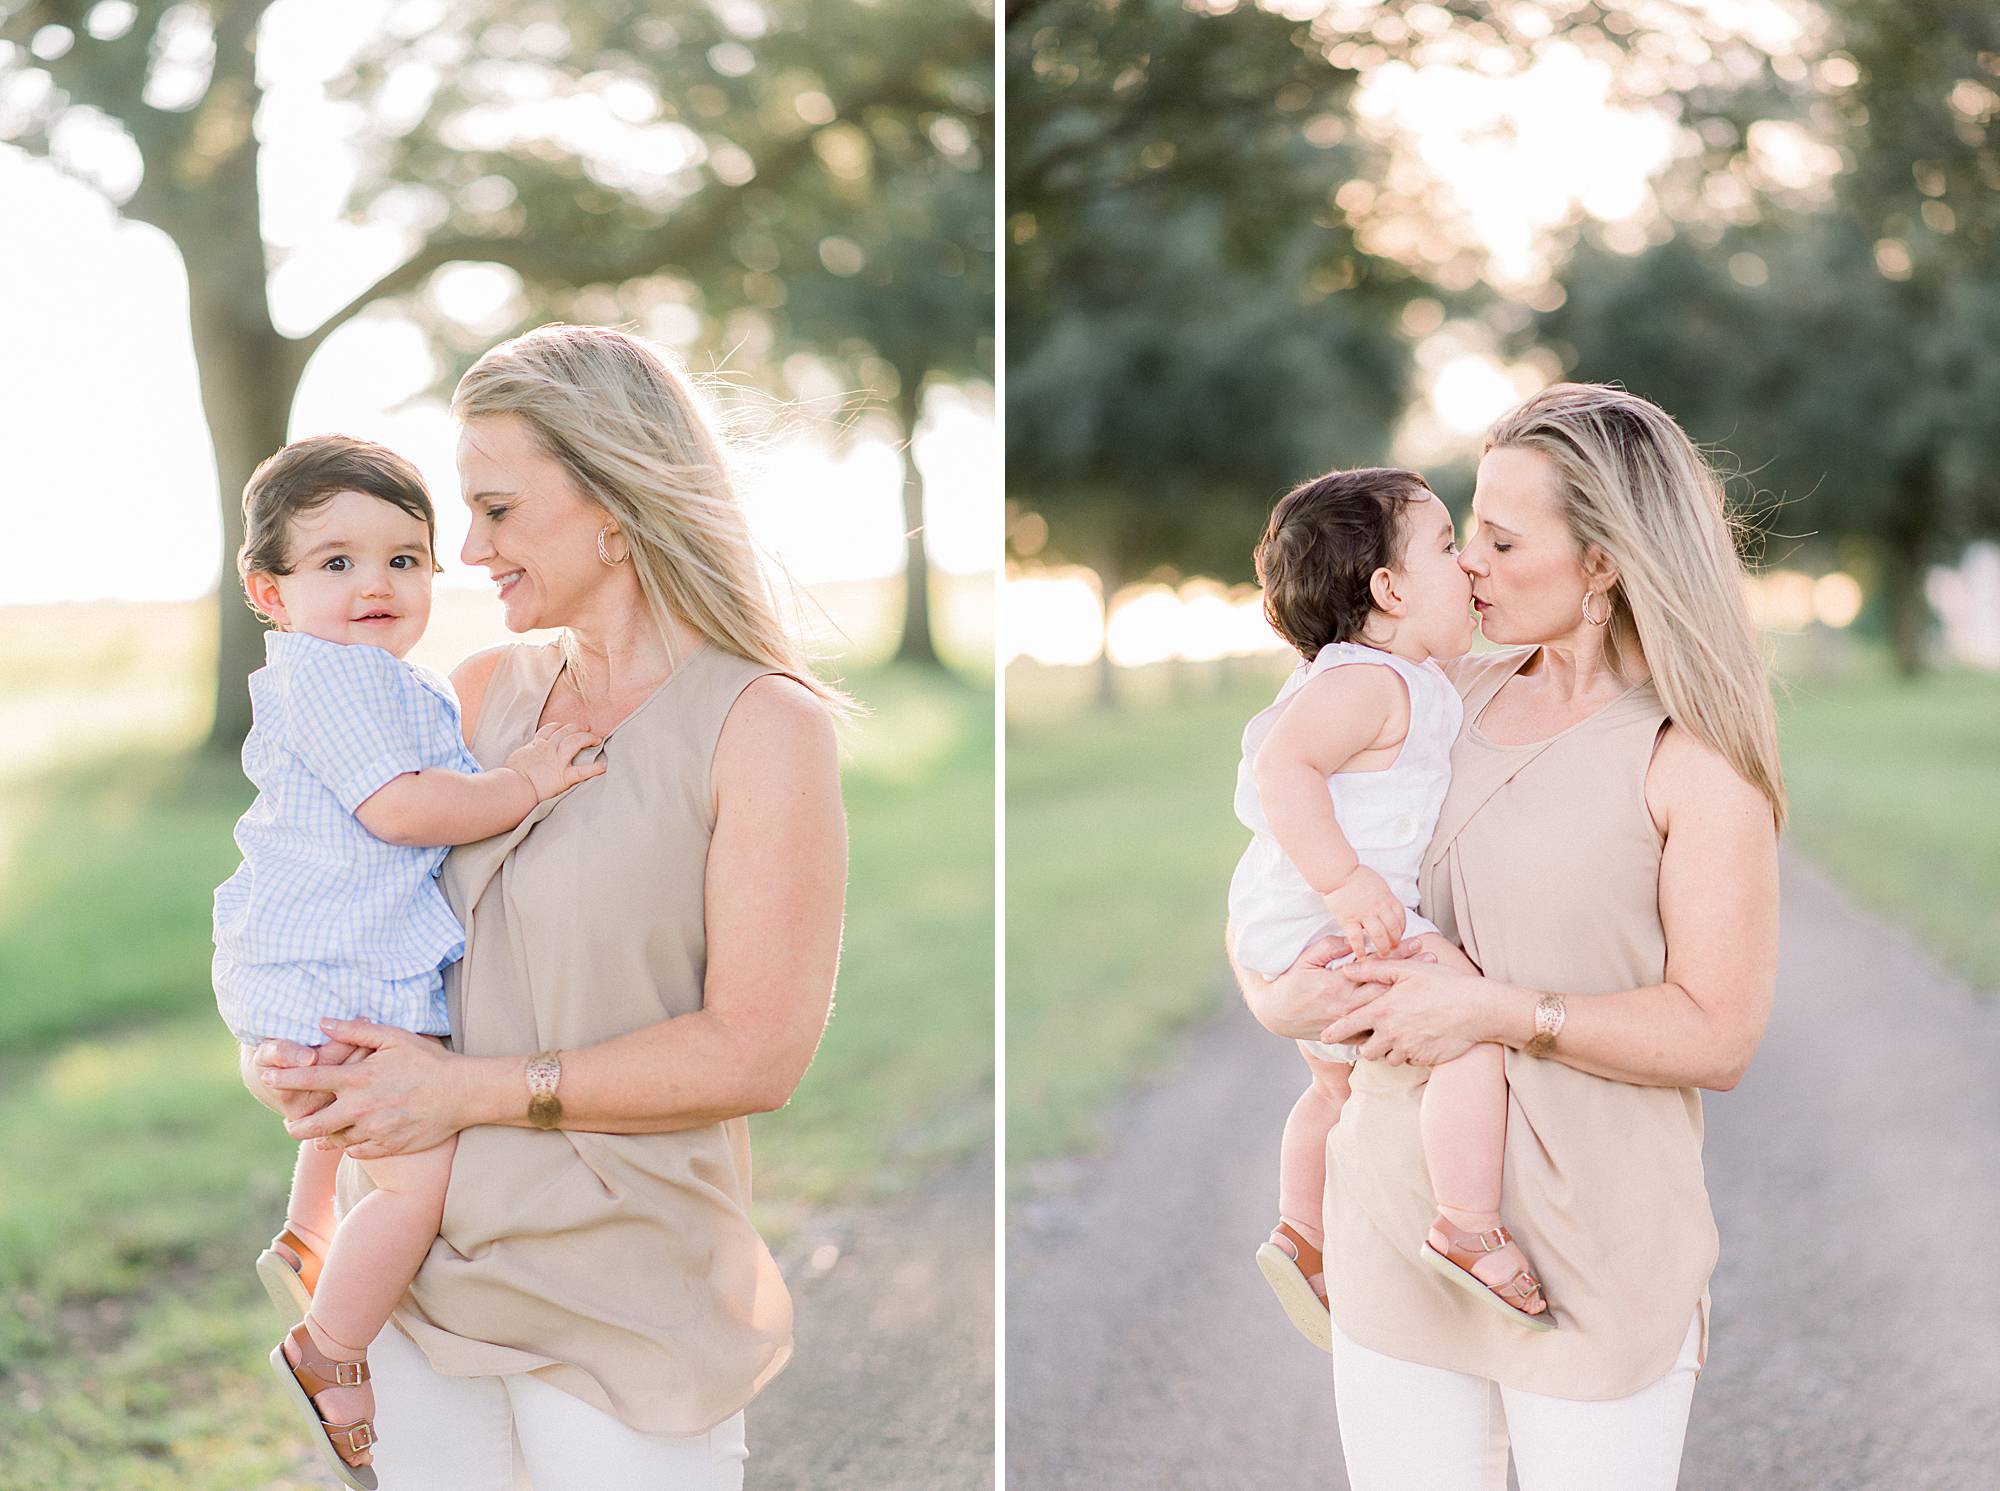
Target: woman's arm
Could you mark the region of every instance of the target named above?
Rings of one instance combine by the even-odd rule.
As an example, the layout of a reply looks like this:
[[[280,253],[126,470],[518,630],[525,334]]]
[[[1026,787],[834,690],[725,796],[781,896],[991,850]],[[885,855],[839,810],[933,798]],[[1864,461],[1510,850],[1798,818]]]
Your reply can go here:
[[[669,1132],[783,1106],[810,1061],[826,1022],[837,963],[846,869],[846,843],[832,722],[821,705],[791,680],[767,676],[746,689],[724,724],[712,768],[716,823],[705,872],[707,959],[703,1009],[562,1055],[563,1128],[612,1133]],[[334,1022],[336,1037],[376,1048],[370,1059],[325,1074],[277,1072],[273,1084],[282,1088],[322,1081],[340,1096],[333,1108],[288,1125],[295,1138],[339,1134],[359,1159],[425,1147],[460,1129],[484,1123],[527,1127],[526,1056],[481,1058],[448,1053],[425,1039],[363,1022]]]
[[[1658,903],[1667,944],[1666,979],[1660,984],[1570,1000],[1553,1058],[1595,1075],[1643,1085],[1694,1086],[1728,1091],[1745,1072],[1766,1028],[1776,976],[1778,913],[1776,839],[1769,803],[1714,751],[1678,728],[1666,730],[1645,782],[1648,805],[1664,838]],[[1518,1048],[1533,1040],[1539,991],[1501,981],[1377,962],[1341,970],[1350,981],[1374,981],[1373,998],[1338,1021],[1325,1040],[1363,1039],[1363,1057],[1433,1062],[1438,1041],[1495,1041]]]

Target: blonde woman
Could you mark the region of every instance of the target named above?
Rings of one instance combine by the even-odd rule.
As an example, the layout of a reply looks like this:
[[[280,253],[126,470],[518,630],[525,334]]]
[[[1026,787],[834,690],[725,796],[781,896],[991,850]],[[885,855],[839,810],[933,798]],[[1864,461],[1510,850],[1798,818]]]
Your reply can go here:
[[[1474,495],[1475,530],[1462,555],[1485,637],[1509,647],[1452,666],[1465,705],[1448,794],[1420,873],[1421,910],[1484,971],[1477,977],[1408,957],[1326,969],[1337,950],[1324,944],[1272,981],[1239,974],[1253,1012],[1280,1036],[1361,1043],[1350,1100],[1329,1143],[1325,1255],[1341,1439],[1354,1491],[1504,1491],[1510,1447],[1523,1491],[1665,1491],[1675,1485],[1695,1378],[1705,1355],[1716,1234],[1703,1179],[1701,1089],[1727,1090],[1742,1076],[1762,1038],[1776,975],[1777,836],[1785,810],[1772,710],[1718,483],[1692,442],[1658,407],[1615,388],[1559,384],[1502,418],[1489,433]],[[1555,1330],[1532,1337],[1422,1268],[1412,1245],[1430,1214],[1418,1119],[1426,1071],[1485,1041],[1503,1045],[1509,1089],[1503,1209],[1547,1287]]]
[[[750,1220],[746,1115],[782,1106],[807,1067],[827,1017],[837,958],[846,856],[832,717],[848,704],[815,676],[776,618],[717,444],[680,373],[645,343],[606,328],[550,326],[491,350],[464,376],[455,395],[460,473],[472,520],[462,559],[491,573],[510,629],[562,628],[559,644],[503,646],[471,657],[454,672],[470,752],[490,767],[551,720],[589,722],[605,771],[534,810],[515,830],[452,852],[441,883],[467,934],[465,957],[446,974],[453,1049],[387,1028],[339,1021],[329,1033],[370,1053],[343,1067],[314,1071],[307,1049],[269,1042],[246,1062],[246,1084],[288,1115],[294,1137],[331,1139],[356,1160],[421,1150],[457,1134],[457,1157],[437,1242],[370,1356],[376,1400],[374,1467],[384,1491],[741,1487],[744,1407],[790,1354],[787,1291]],[[351,1207],[369,1184],[357,1164],[341,1166],[340,1204]]]

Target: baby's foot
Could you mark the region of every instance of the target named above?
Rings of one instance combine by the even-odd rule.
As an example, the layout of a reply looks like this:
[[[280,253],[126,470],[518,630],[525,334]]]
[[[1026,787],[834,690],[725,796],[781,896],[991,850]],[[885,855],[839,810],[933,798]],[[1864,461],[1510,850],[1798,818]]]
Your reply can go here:
[[[1258,1248],[1257,1263],[1295,1327],[1321,1350],[1331,1350],[1331,1332],[1321,1250],[1291,1225],[1280,1220],[1269,1240]]]
[[[331,1385],[311,1397],[324,1426],[340,1426],[372,1421],[374,1410],[373,1390],[365,1375],[366,1353],[328,1337],[309,1314],[303,1324],[313,1344],[327,1361],[320,1369],[323,1375],[345,1377],[356,1375],[348,1372],[336,1372],[332,1369],[354,1363],[365,1369],[357,1385]],[[373,1440],[372,1426],[367,1434],[360,1437],[363,1444],[358,1454],[348,1455],[337,1439],[334,1448],[350,1465],[365,1466],[372,1462],[372,1454],[365,1446]],[[296,1368],[303,1358],[295,1336],[289,1334],[282,1345],[287,1363]]]
[[[1549,1307],[1523,1253],[1501,1224],[1498,1215],[1440,1211],[1427,1236],[1428,1246],[1484,1285],[1492,1294],[1523,1315],[1532,1317],[1544,1314]]]
[[[324,1241],[290,1220],[257,1259],[256,1271],[274,1305],[288,1320],[299,1320],[309,1311],[327,1247]]]

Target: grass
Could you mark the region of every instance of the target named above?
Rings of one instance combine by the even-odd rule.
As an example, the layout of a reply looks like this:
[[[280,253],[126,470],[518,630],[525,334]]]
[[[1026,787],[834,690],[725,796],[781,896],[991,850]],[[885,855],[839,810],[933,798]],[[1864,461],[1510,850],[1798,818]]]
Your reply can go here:
[[[2000,992],[2000,929],[1993,910],[2000,901],[2000,674],[1954,671],[1903,681],[1874,670],[1861,674],[1800,682],[1781,705],[1781,745],[1792,804],[1790,839],[1904,932],[1920,940],[1982,992]]]
[[[1114,711],[1082,705],[1077,675],[1016,665],[1008,675],[1007,860],[1007,1125],[1009,1165],[1075,1152],[1093,1142],[1098,1111],[1168,1050],[1179,1027],[1216,1008],[1228,975],[1222,942],[1228,876],[1246,838],[1230,807],[1243,723],[1272,695],[1282,672],[1263,665],[1197,677],[1160,669],[1122,681],[1128,702]]]
[[[1273,694],[1284,665],[1150,671],[1121,677],[1118,708],[1093,708],[1088,674],[1017,663],[1008,672],[1007,1116],[1010,1165],[1075,1153],[1098,1143],[1102,1110],[1166,1055],[1176,1032],[1231,1000],[1221,940],[1228,875],[1246,839],[1229,806],[1242,726]],[[2000,897],[2000,675],[1948,672],[1907,683],[1892,678],[1881,658],[1862,652],[1843,671],[1798,682],[1779,699],[1783,754],[1792,800],[1791,841],[1983,990],[2000,990],[2000,939],[1991,910]]]
[[[205,719],[206,619],[193,607],[73,609],[59,634],[44,626],[0,629],[0,720],[12,733],[0,771],[0,1192],[0,1486],[223,1489],[320,1485],[262,1362],[277,1325],[247,1263],[282,1212],[292,1147],[274,1120],[240,1089],[233,1044],[215,1015],[207,977],[210,893],[237,861],[229,830],[250,796],[238,772],[191,756]],[[847,681],[874,713],[850,734],[843,771],[851,841],[850,895],[838,1011],[791,1106],[753,1121],[760,1225],[782,1235],[814,1204],[862,1201],[915,1184],[925,1172],[992,1143],[992,703],[989,683],[879,666]]]

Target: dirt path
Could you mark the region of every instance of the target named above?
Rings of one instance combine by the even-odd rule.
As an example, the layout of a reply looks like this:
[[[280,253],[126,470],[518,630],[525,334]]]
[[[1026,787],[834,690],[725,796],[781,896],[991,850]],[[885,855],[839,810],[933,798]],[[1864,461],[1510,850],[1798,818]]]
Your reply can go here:
[[[876,1207],[819,1213],[780,1252],[780,1262],[796,1303],[796,1350],[791,1364],[749,1410],[747,1491],[967,1491],[993,1486],[994,1423],[993,1168],[990,1157],[931,1179],[910,1195]]]
[[[1707,1095],[1707,1168],[1722,1241],[1709,1364],[1696,1395],[1681,1485],[1706,1491],[1876,1491],[1985,1485],[2000,1447],[2000,1209],[2000,1002],[1980,1002],[1892,929],[1858,912],[1816,868],[1788,856],[1784,868],[1784,935],[1776,1012],[1753,1070],[1734,1093]],[[1173,1077],[1129,1101],[1113,1125],[1120,1142],[1098,1159],[1049,1171],[1037,1198],[1019,1205],[1009,1235],[1008,1491],[1345,1487],[1325,1360],[1288,1327],[1249,1260],[1272,1212],[1276,1140],[1301,1072],[1295,1055],[1233,1006],[1193,1033]]]

